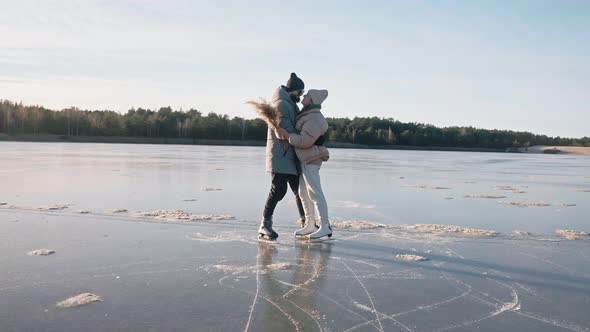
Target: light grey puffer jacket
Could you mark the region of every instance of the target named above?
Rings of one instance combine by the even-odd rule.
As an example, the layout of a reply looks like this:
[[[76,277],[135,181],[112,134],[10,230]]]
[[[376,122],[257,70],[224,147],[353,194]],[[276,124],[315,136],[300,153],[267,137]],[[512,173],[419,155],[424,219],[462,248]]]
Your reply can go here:
[[[286,174],[299,175],[298,166],[298,161],[293,147],[287,145],[287,150],[285,153],[285,146],[284,142],[276,137],[273,130],[270,127],[267,134],[266,155],[266,171],[272,173],[281,173]],[[294,101],[292,101],[284,86],[280,86],[276,90],[271,100],[273,104],[279,111],[282,114],[280,126],[290,133],[296,133],[295,127],[296,115],[300,110]]]

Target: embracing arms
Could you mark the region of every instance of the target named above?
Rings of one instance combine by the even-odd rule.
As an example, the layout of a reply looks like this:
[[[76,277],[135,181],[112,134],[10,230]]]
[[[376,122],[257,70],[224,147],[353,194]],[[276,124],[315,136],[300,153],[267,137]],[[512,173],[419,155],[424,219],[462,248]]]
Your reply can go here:
[[[305,149],[312,147],[318,138],[322,135],[327,131],[328,125],[325,119],[321,115],[319,116],[312,117],[304,123],[299,134],[295,133],[290,133],[286,130],[278,129],[275,134],[280,137],[289,141],[289,143],[295,147]]]

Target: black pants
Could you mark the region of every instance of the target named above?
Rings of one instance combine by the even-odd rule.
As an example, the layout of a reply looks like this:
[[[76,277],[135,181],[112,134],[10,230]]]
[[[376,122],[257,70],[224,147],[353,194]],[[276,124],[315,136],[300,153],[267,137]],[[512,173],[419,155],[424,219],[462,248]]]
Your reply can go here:
[[[272,173],[272,183],[269,195],[266,202],[263,214],[264,219],[272,217],[277,204],[283,199],[287,191],[287,184],[289,185],[295,196],[297,207],[301,218],[304,219],[305,214],[301,200],[298,192],[299,186],[299,176],[295,175],[279,173]]]

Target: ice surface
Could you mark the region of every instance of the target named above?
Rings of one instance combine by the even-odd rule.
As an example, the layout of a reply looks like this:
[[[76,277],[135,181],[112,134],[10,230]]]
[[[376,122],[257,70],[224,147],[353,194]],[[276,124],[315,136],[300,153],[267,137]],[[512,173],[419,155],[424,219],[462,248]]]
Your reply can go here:
[[[323,165],[321,171],[323,189],[327,198],[331,220],[366,220],[387,225],[396,225],[422,223],[460,225],[473,228],[492,229],[505,233],[520,229],[539,234],[552,234],[555,229],[569,228],[587,230],[590,211],[589,196],[576,191],[589,189],[584,184],[588,177],[590,157],[559,155],[535,155],[453,152],[332,149],[330,161]],[[0,202],[6,202],[0,209],[15,207],[33,208],[54,204],[95,213],[111,213],[114,208],[131,211],[181,210],[194,214],[231,215],[240,220],[260,220],[264,203],[270,189],[271,177],[265,170],[265,149],[261,147],[242,147],[104,144],[26,143],[0,142]],[[546,208],[508,209],[491,199],[461,199],[465,194],[508,196],[503,201],[546,202],[552,205]],[[288,204],[294,195],[289,191],[275,211],[275,219],[295,222],[298,218],[295,207]],[[445,190],[413,190],[403,185],[450,188]],[[202,188],[217,188],[223,191],[206,192]],[[577,204],[566,210],[560,203]],[[505,190],[490,192],[494,187]],[[528,191],[518,194],[513,191]]]
[[[270,184],[270,176],[264,172],[264,148],[137,145],[0,143],[0,201],[9,203],[0,207],[0,331],[103,331],[107,330],[246,331],[274,330],[323,331],[588,331],[590,327],[587,306],[590,301],[590,275],[589,196],[577,191],[588,177],[588,158],[567,156],[405,151],[333,150],[331,160],[322,166],[321,175],[336,239],[319,243],[292,239],[298,217],[295,207],[286,203],[294,197],[290,191],[275,212],[275,225],[280,237],[274,245],[257,241],[256,232]],[[465,194],[488,193],[497,183],[511,187],[495,193],[507,196],[506,201],[552,202],[547,208],[508,208],[491,199],[464,199]],[[55,304],[80,293],[98,294],[102,301],[66,310]],[[33,248],[51,248],[59,253],[45,258],[24,255]],[[449,188],[445,190],[411,190],[402,186],[407,182]],[[186,223],[193,215],[234,216],[231,220],[202,220]],[[426,261],[404,261],[395,255],[426,256]],[[37,207],[58,203],[70,208],[38,211]],[[200,190],[213,185],[225,190],[213,193]],[[563,201],[577,206],[566,209],[559,205]],[[115,207],[126,210],[120,213],[108,212]],[[212,171],[223,164],[224,171]]]
[[[82,325],[88,331],[120,329],[142,329],[192,331],[197,325],[199,330],[292,330],[353,331],[376,330],[434,331],[454,329],[555,331],[560,330],[586,331],[590,324],[585,308],[590,296],[590,240],[562,241],[557,233],[553,242],[541,241],[535,237],[457,237],[454,231],[466,231],[460,227],[420,226],[436,232],[437,240],[413,236],[422,233],[401,228],[335,229],[337,240],[317,243],[292,239],[295,226],[280,222],[276,228],[281,236],[275,245],[256,241],[256,221],[220,223],[216,221],[163,224],[127,215],[98,216],[57,212],[0,210],[0,224],[6,232],[0,234],[0,241],[6,245],[0,275],[0,327],[4,330],[76,331]],[[47,241],[59,243],[60,254],[49,260],[23,260],[21,247],[29,247]],[[56,310],[54,303],[77,305],[98,299],[102,301],[85,307],[83,312]],[[101,296],[86,295],[62,302],[80,291]],[[20,218],[21,223],[10,223],[7,214]],[[395,237],[376,236],[375,230]]]

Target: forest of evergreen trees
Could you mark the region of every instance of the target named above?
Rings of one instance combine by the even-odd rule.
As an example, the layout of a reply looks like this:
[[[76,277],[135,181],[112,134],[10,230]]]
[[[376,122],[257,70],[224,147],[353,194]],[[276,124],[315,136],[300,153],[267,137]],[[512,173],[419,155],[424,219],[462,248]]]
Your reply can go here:
[[[228,140],[266,140],[267,125],[260,119],[252,120],[211,113],[205,115],[194,109],[184,111],[163,107],[157,110],[139,108],[129,110],[125,115],[112,111],[92,111],[69,108],[58,111],[50,110],[40,106],[29,106],[5,100],[0,100],[0,132],[10,135],[29,134],[46,134],[68,136],[114,136],[182,138]],[[330,128],[326,138],[333,142],[373,145],[397,145],[431,147],[487,148],[500,149],[538,145],[563,145],[590,146],[590,138],[565,138],[504,130],[491,130],[468,127],[450,127],[440,128],[427,124],[399,122],[393,119],[386,119],[374,117],[354,118],[328,118]]]

